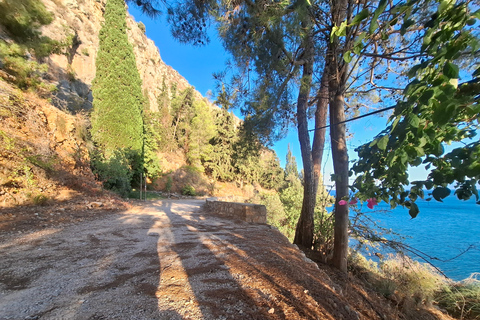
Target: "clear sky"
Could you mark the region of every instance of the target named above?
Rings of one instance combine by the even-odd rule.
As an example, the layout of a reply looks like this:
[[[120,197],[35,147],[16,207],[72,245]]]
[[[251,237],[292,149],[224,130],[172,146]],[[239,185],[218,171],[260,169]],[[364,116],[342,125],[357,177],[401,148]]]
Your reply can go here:
[[[210,90],[215,94],[215,82],[211,73],[223,71],[225,64],[229,57],[223,48],[214,30],[210,34],[210,43],[202,47],[196,47],[180,43],[172,37],[166,19],[166,14],[153,20],[140,12],[136,6],[130,5],[129,12],[137,22],[143,22],[146,27],[146,35],[153,40],[159,49],[162,60],[180,73],[193,86],[204,95]],[[369,141],[386,126],[387,117],[371,116],[348,124],[348,131],[353,134],[348,143],[350,161],[356,158],[356,154],[353,149]],[[301,157],[296,128],[291,128],[286,138],[274,144],[273,148],[276,152],[283,167],[285,163],[288,144],[296,158],[299,169],[303,167]],[[325,184],[331,184],[330,176],[333,172],[333,167],[330,149],[330,138],[327,134],[327,142],[324,154],[323,176]],[[420,168],[416,168],[409,173],[416,176],[413,180],[425,178],[425,171]],[[236,115],[240,116],[239,110],[234,110]],[[313,122],[309,128],[313,129]]]

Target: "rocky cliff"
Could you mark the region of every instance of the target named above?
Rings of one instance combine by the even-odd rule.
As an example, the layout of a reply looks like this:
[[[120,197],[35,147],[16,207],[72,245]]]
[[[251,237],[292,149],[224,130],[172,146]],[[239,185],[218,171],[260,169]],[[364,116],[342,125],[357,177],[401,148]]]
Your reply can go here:
[[[49,11],[54,14],[55,20],[42,30],[43,34],[53,39],[69,43],[65,54],[52,55],[45,62],[50,66],[49,80],[59,88],[52,102],[58,107],[76,111],[83,109],[90,109],[92,105],[91,83],[95,76],[95,64],[99,41],[98,36],[102,23],[106,0],[42,0]],[[157,101],[164,79],[167,86],[176,84],[178,90],[183,90],[191,85],[176,71],[162,61],[159,51],[152,40],[148,39],[133,17],[127,16],[128,34],[130,41],[133,45],[138,69],[143,82],[143,90],[149,102],[150,109],[154,111],[159,110]],[[196,99],[204,99],[200,93],[196,91]]]

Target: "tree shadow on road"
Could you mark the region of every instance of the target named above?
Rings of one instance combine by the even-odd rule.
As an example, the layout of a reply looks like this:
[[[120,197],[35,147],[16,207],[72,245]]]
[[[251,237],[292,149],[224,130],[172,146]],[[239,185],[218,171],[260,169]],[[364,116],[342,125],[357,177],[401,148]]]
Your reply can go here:
[[[0,245],[0,293],[0,318],[27,319],[182,319],[175,311],[169,309],[160,314],[156,295],[159,284],[161,267],[157,252],[158,234],[149,230],[157,218],[149,212],[131,213],[127,213],[54,229],[47,229],[3,239]]]
[[[162,283],[158,291],[166,295],[170,294],[186,300],[182,304],[189,303],[188,291],[191,291],[201,312],[202,319],[336,319],[340,318],[355,319],[355,311],[344,309],[346,302],[330,287],[315,277],[323,275],[313,263],[306,262],[298,251],[282,236],[265,225],[252,224],[237,220],[229,219],[203,212],[198,208],[195,213],[185,204],[164,201],[155,205],[167,215],[172,232],[169,250],[173,251],[179,260],[176,268],[184,270],[184,282],[189,286],[183,285],[181,290],[167,287],[182,284],[182,281]],[[183,276],[172,272],[172,269],[162,270],[162,279]]]
[[[160,236],[159,246],[165,246],[159,249],[160,260],[164,259],[162,271],[162,279],[159,289],[159,305],[168,303],[168,299],[175,300],[169,302],[179,308],[185,318],[206,319],[263,319],[268,318],[268,309],[253,300],[230,273],[229,268],[216,254],[207,233],[200,229],[203,225],[200,220],[204,217],[199,214],[199,206],[196,202],[191,205],[186,202],[180,204],[169,201],[162,201],[154,205],[157,209],[164,212],[168,218],[169,235],[164,234]]]

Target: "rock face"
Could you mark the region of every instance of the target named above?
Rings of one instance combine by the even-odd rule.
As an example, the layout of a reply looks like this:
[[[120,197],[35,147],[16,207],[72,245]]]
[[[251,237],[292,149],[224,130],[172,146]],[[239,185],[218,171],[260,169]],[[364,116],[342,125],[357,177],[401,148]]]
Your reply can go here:
[[[58,107],[75,111],[92,108],[92,99],[91,84],[95,76],[95,64],[99,41],[98,36],[102,23],[106,0],[42,0],[48,10],[54,14],[55,18],[51,24],[42,29],[43,34],[53,39],[69,43],[65,54],[52,55],[45,61],[49,66],[49,80],[59,88],[52,102]],[[143,81],[143,92],[148,99],[150,110],[158,111],[157,99],[164,81],[168,88],[175,83],[178,90],[182,90],[190,86],[187,80],[176,71],[162,61],[159,51],[152,40],[148,39],[133,17],[127,16],[127,22],[129,39],[133,46],[138,70]],[[200,93],[195,91],[196,99],[204,99]]]

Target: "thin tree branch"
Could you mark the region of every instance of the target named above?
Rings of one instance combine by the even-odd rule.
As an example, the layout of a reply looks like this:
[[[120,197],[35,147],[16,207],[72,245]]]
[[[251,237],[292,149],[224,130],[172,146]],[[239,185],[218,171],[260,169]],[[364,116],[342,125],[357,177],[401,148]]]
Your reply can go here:
[[[418,54],[410,56],[402,57],[393,57],[389,55],[391,54],[379,54],[363,53],[362,55],[364,56],[378,58],[389,60],[402,61],[409,60],[417,58],[419,58],[427,56],[426,54]]]

